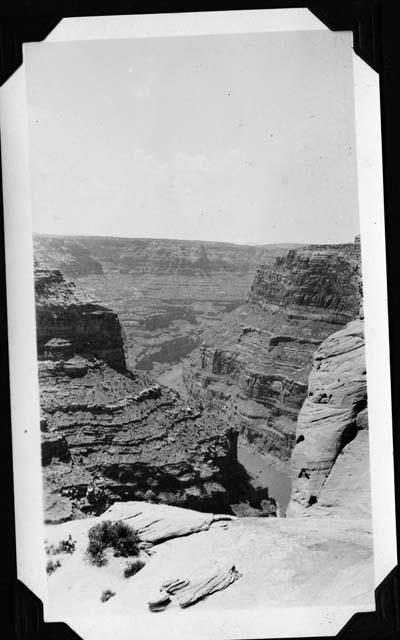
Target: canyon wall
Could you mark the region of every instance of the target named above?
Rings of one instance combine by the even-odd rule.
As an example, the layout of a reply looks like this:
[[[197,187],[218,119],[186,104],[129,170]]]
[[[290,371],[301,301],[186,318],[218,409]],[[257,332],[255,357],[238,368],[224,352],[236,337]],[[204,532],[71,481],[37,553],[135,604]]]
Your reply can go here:
[[[135,374],[126,370],[123,355],[121,329],[117,316],[106,308],[96,304],[75,283],[65,281],[59,271],[36,267],[35,271],[43,470],[47,521],[55,522],[100,512],[115,500],[141,499],[185,506],[200,510],[232,512],[232,504],[250,498],[254,506],[273,516],[274,505],[265,492],[257,497],[253,491],[247,492],[246,479],[237,463],[237,432],[229,426],[223,407],[208,414],[202,405],[186,405],[176,392],[156,384],[144,373]]]
[[[84,354],[88,353],[103,360],[116,369],[125,369],[126,365],[121,328],[117,315],[105,307],[99,304],[82,289],[71,282],[65,280],[60,271],[37,268],[35,270],[35,289],[38,355],[40,359],[52,358],[59,353],[62,356],[77,353]]]
[[[291,457],[292,493],[286,516],[292,517],[333,515],[348,518],[365,518],[371,516],[369,469],[367,396],[364,331],[362,320],[355,320],[327,338],[316,351],[309,380],[307,397],[299,414],[296,435],[296,444]]]
[[[323,340],[350,319],[358,317],[361,301],[360,245],[357,238],[355,244],[314,246],[290,250],[287,254],[259,267],[251,289],[248,302],[226,316],[219,326],[204,334],[203,344],[184,361],[184,381],[190,397],[201,398],[207,404],[213,405],[221,399],[230,407],[232,424],[237,426],[247,443],[254,445],[261,453],[268,454],[287,463],[294,445],[297,416],[306,396],[308,379],[314,353]]]
[[[249,302],[267,310],[283,307],[289,317],[296,317],[326,320],[333,324],[342,324],[358,315],[362,294],[360,271],[360,244],[358,236],[353,244],[335,245],[314,245],[289,251],[285,257],[278,257],[272,266],[263,264],[258,269],[249,297]]]

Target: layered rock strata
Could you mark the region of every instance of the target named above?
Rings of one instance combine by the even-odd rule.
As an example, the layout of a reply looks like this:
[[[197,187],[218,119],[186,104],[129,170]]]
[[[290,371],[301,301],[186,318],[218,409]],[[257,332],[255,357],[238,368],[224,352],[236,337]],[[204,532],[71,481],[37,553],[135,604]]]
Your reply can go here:
[[[35,290],[37,333],[37,346],[39,359],[48,359],[67,358],[75,353],[86,354],[100,358],[115,368],[123,370],[126,368],[125,355],[120,323],[116,314],[98,303],[82,289],[70,281],[66,281],[60,271],[37,268],[35,270]]]
[[[43,265],[60,270],[66,277],[71,277],[117,314],[123,327],[126,338],[128,368],[161,373],[171,365],[177,363],[199,345],[204,328],[215,325],[225,313],[231,311],[245,302],[259,263],[286,253],[290,245],[268,245],[256,247],[221,243],[158,239],[83,237],[56,237],[35,235],[35,252]],[[94,268],[94,264],[100,265],[101,271]]]
[[[370,503],[367,392],[364,333],[362,320],[356,320],[326,339],[316,352],[309,380],[307,397],[299,414],[296,435],[296,442],[291,459],[292,493],[287,512],[287,517],[332,515],[344,517],[370,517]]]
[[[184,363],[183,374],[184,382],[191,397],[202,398],[208,404],[218,403],[221,398],[230,407],[233,424],[237,425],[247,442],[255,446],[260,452],[269,454],[288,462],[294,444],[297,416],[306,396],[308,379],[314,353],[324,339],[348,320],[358,316],[361,299],[361,284],[359,243],[349,245],[308,247],[289,251],[285,257],[277,257],[272,264],[261,265],[257,273],[249,297],[249,303],[228,314],[219,326],[205,334],[203,343]]]
[[[124,368],[121,331],[117,316],[105,308],[94,304],[72,282],[66,282],[58,271],[36,269],[37,319],[43,467],[46,499],[46,519],[53,522],[98,512],[116,500],[140,499],[182,505],[201,510],[215,510],[231,512],[231,504],[240,502],[243,496],[264,511],[262,502],[267,500],[268,514],[273,513],[273,502],[269,502],[266,494],[247,493],[246,479],[237,463],[237,432],[228,425],[223,409],[208,414],[201,405],[186,405],[177,393],[156,384],[145,374],[135,375]]]
[[[261,265],[258,270],[249,297],[249,302],[267,310],[284,307],[289,317],[295,317],[325,320],[333,324],[342,324],[358,316],[362,294],[360,271],[360,241],[357,237],[354,244],[336,245],[315,245],[289,251],[285,257],[278,257],[272,265]]]

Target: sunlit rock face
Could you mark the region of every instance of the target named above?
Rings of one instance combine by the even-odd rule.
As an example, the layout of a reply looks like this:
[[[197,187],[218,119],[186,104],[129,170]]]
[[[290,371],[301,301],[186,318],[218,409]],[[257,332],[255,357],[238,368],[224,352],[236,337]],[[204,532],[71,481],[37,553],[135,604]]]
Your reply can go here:
[[[203,398],[211,404],[221,398],[231,407],[232,420],[248,441],[262,453],[267,453],[288,462],[295,440],[297,416],[306,396],[308,379],[314,354],[322,341],[348,321],[358,317],[362,296],[359,242],[342,245],[327,245],[306,247],[293,250],[259,267],[249,294],[249,302],[227,315],[219,325],[205,335],[202,344],[184,363],[184,381],[190,396]]]
[[[265,619],[265,608],[322,607],[354,607],[358,610],[374,610],[373,541],[371,523],[367,520],[323,519],[239,518],[232,521],[211,513],[199,513],[164,505],[152,505],[142,502],[126,502],[113,505],[102,516],[45,526],[47,548],[56,548],[71,535],[75,545],[75,552],[47,556],[54,561],[59,558],[60,566],[48,579],[49,609],[55,620],[69,615],[73,619],[85,618],[90,610],[94,623],[102,625],[106,616],[132,616],[136,620],[142,617],[150,630],[154,628],[154,616],[167,616],[164,624],[172,626],[168,610],[155,613],[149,608],[149,602],[161,596],[160,587],[171,580],[195,586],[199,568],[212,570],[215,565],[234,566],[241,576],[233,585],[215,594],[208,592],[200,603],[183,612],[173,597],[169,607],[174,615],[173,638],[179,621],[180,637],[193,637],[196,610],[206,613],[205,622],[226,614],[226,619],[246,608],[255,616]],[[114,556],[111,549],[106,552],[107,563],[102,567],[92,566],[87,559],[88,535],[89,528],[105,520],[121,520],[134,527],[141,542],[150,555],[142,551],[140,556],[147,565],[134,576],[128,579],[123,575],[129,559]],[[111,590],[114,595],[105,605],[100,598],[104,590]],[[269,628],[265,627],[259,637],[267,637]],[[247,630],[241,637],[256,636]],[[135,630],[135,637],[148,637],[146,633],[137,635]]]
[[[332,515],[347,517],[366,517],[370,515],[369,459],[368,438],[367,391],[364,330],[362,319],[350,323],[343,329],[329,336],[321,345],[316,352],[309,380],[307,397],[299,414],[296,435],[296,442],[291,459],[292,493],[287,513],[288,517]]]

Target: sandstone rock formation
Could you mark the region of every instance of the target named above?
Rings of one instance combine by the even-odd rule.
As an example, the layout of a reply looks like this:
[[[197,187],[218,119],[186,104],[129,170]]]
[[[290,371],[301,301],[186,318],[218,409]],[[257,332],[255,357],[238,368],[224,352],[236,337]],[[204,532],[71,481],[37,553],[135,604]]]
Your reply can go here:
[[[287,513],[288,517],[333,515],[344,517],[370,517],[370,503],[368,437],[367,392],[363,320],[357,320],[350,323],[343,329],[329,336],[316,351],[309,381],[307,397],[299,414],[296,434],[297,440],[291,459],[292,479],[292,494]]]
[[[200,512],[191,509],[161,504],[144,503],[139,501],[116,502],[100,516],[100,520],[124,521],[135,529],[139,539],[146,547],[159,544],[173,538],[184,536],[201,531],[206,531],[215,523],[225,523],[237,519],[232,515]]]
[[[48,544],[56,547],[70,535],[76,543],[75,553],[59,555],[61,566],[48,578],[49,612],[53,619],[66,615],[85,616],[89,610],[93,621],[103,624],[104,616],[133,615],[136,636],[148,637],[137,633],[137,620],[142,614],[152,629],[154,614],[148,609],[148,603],[162,584],[175,578],[189,578],[194,575],[199,565],[211,568],[217,564],[235,566],[242,576],[227,588],[203,600],[201,604],[182,612],[176,608],[182,623],[180,637],[193,636],[193,620],[190,614],[200,606],[206,618],[211,614],[232,617],[232,611],[250,610],[253,616],[259,615],[265,620],[265,607],[374,606],[374,585],[371,526],[369,521],[322,518],[266,518],[249,518],[219,522],[217,518],[205,529],[197,530],[193,527],[193,534],[173,537],[152,547],[145,568],[129,579],[124,578],[123,573],[127,559],[110,555],[108,562],[103,568],[91,566],[85,558],[89,528],[98,522],[100,518],[89,518],[46,526],[45,533]],[[122,503],[114,514],[134,527],[136,517],[165,523],[183,521],[188,525],[192,517],[197,524],[202,516],[210,520],[210,514],[194,514],[186,509],[178,516],[175,509],[167,506],[142,503]],[[100,599],[104,589],[111,589],[116,595],[104,604]],[[167,609],[165,621],[171,624]],[[167,513],[170,509],[174,512],[171,518]],[[258,635],[267,636],[266,630]],[[110,512],[100,517],[110,517]],[[235,618],[235,625],[239,618],[239,613]]]
[[[148,602],[150,611],[159,611],[164,610],[170,603],[175,601],[181,608],[185,608],[194,604],[218,591],[222,591],[242,576],[236,569],[234,565],[217,563],[215,562],[198,568],[191,574],[185,573],[182,577],[170,579],[164,581],[155,597]]]
[[[207,403],[222,400],[230,407],[233,424],[237,425],[247,442],[253,444],[262,454],[266,453],[287,462],[294,444],[297,416],[306,396],[308,378],[314,352],[325,338],[350,319],[358,317],[361,298],[360,252],[358,242],[346,245],[306,247],[291,251],[258,269],[249,297],[249,303],[228,314],[220,324],[204,335],[203,343],[184,363],[183,377],[190,397],[201,398]]]
[[[125,370],[120,326],[117,316],[104,307],[95,304],[73,283],[65,281],[60,272],[37,268],[36,273],[36,292],[42,443],[42,455],[46,497],[46,520],[59,521],[84,514],[97,513],[116,500],[137,498],[188,506],[203,510],[231,511],[231,504],[239,503],[244,495],[251,500],[253,506],[263,508],[262,501],[268,499],[268,494],[247,493],[246,479],[237,463],[237,433],[230,426],[222,409],[207,413],[201,405],[187,405],[176,392],[156,384],[145,374],[137,375]],[[273,513],[273,502],[268,504],[268,513]]]

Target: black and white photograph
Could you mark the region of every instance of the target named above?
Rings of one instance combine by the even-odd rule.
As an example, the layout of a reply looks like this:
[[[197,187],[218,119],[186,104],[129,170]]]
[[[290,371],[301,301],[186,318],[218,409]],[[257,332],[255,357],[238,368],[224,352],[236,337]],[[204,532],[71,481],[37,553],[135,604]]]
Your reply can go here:
[[[30,502],[45,621],[65,621],[83,638],[110,638],[117,628],[122,638],[238,638],[289,637],[290,625],[297,625],[297,635],[336,634],[354,613],[375,610],[374,590],[396,562],[391,442],[390,387],[379,135],[379,85],[376,73],[354,54],[351,31],[330,31],[304,8],[293,22],[286,12],[257,11],[185,16],[167,16],[129,16],[118,32],[116,17],[91,23],[85,36],[85,19],[61,23],[45,41],[24,44],[21,87],[27,107],[20,119],[25,147],[23,206],[19,211],[18,247],[11,215],[6,223],[7,281],[11,320],[19,297],[27,303],[18,322],[9,322],[18,563],[32,585],[32,546],[21,551],[27,534],[18,509]],[[25,345],[24,365],[12,345],[13,332],[18,332]],[[7,121],[7,95],[3,96],[2,117]],[[12,266],[23,251],[25,266]]]

